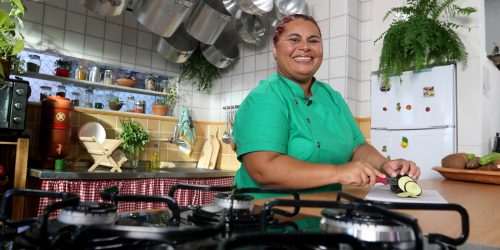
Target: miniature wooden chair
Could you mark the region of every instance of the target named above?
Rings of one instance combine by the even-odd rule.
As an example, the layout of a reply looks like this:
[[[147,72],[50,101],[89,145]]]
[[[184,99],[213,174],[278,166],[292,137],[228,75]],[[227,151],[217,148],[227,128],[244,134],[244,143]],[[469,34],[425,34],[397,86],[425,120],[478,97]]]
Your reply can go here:
[[[102,166],[111,167],[110,172],[122,172],[121,166],[127,159],[123,153],[119,150],[117,150],[119,146],[123,143],[123,140],[111,139],[106,139],[103,144],[98,143],[95,137],[79,137],[81,145],[85,148],[94,161],[94,163],[88,170],[88,172],[93,172],[98,166]],[[81,154],[74,162],[78,162],[81,158]]]

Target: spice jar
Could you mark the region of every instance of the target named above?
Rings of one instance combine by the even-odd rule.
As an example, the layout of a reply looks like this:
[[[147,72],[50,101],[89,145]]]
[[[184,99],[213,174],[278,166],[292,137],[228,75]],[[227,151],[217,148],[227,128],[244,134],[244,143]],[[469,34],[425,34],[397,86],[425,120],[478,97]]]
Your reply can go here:
[[[159,91],[165,93],[168,91],[168,87],[167,89],[169,83],[168,80],[162,80],[160,84]]]
[[[72,92],[71,95],[72,93],[72,98],[71,102],[72,102],[74,106],[79,106],[80,98],[80,93],[78,92]]]
[[[126,110],[129,112],[134,112],[135,106],[135,100],[134,96],[130,96],[127,98],[126,105]]]
[[[40,56],[32,54],[28,56],[29,58],[27,62],[27,71],[32,72],[34,72],[38,73],[40,68],[41,60],[40,61]]]
[[[75,79],[82,80],[87,80],[88,72],[88,70],[82,66],[80,66],[76,69],[75,74]]]
[[[113,84],[113,71],[111,70],[105,70],[103,80],[105,84]]]
[[[40,89],[40,102],[41,102],[49,96],[51,96],[52,95],[51,90],[52,92],[52,88],[49,86],[41,86]]]
[[[56,92],[56,96],[65,97],[66,97],[66,89],[64,85],[59,85],[57,88]]]
[[[134,110],[135,113],[145,113],[145,101],[141,100],[143,101],[140,101],[136,102]]]
[[[156,88],[156,80],[154,76],[153,75],[149,75],[146,77],[145,84],[145,88],[146,90],[150,90],[154,91]]]
[[[88,108],[92,108],[93,104],[92,98],[93,96],[93,90],[91,89],[87,89],[85,90],[84,101],[84,107]]]

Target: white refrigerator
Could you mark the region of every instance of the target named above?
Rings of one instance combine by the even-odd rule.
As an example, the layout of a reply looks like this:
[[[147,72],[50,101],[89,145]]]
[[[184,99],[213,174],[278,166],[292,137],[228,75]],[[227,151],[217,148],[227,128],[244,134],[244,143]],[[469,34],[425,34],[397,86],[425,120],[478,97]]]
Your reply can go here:
[[[441,165],[441,159],[447,155],[457,151],[456,118],[456,74],[454,65],[445,65],[417,71],[404,72],[400,79],[396,76],[390,78],[391,89],[383,92],[380,87],[380,81],[377,75],[372,74],[371,79],[371,144],[386,157],[392,159],[402,158],[414,161],[422,170],[420,179],[427,179],[441,176],[431,168]]]

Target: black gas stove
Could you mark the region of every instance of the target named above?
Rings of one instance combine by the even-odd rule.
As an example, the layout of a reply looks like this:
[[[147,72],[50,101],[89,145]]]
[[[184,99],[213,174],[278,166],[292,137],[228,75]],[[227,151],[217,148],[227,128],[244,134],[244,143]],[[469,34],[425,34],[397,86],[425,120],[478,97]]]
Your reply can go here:
[[[105,203],[82,202],[77,195],[69,193],[44,192],[39,190],[10,190],[4,195],[0,204],[0,219],[4,224],[0,234],[4,243],[16,249],[454,249],[466,241],[469,227],[467,211],[457,204],[432,204],[386,203],[367,201],[340,192],[336,201],[300,200],[298,193],[293,190],[264,188],[240,189],[229,187],[220,187],[181,185],[175,185],[166,196],[147,196],[120,194],[116,187],[110,187],[100,193]],[[462,234],[457,239],[439,234],[423,235],[415,218],[391,209],[454,211],[461,215]],[[28,196],[57,198],[59,200],[47,206],[42,217],[13,221],[4,215],[5,208],[12,196]],[[209,205],[195,205],[180,207],[173,198],[177,189],[205,190],[214,192],[214,203]],[[167,204],[167,209],[126,213],[117,213],[117,203],[124,202],[161,202]],[[252,193],[277,193],[294,198],[288,200],[276,199],[268,201],[261,207],[254,207]],[[301,207],[311,207],[324,208],[320,217],[303,216],[299,213]],[[60,210],[57,219],[49,219],[52,212]]]

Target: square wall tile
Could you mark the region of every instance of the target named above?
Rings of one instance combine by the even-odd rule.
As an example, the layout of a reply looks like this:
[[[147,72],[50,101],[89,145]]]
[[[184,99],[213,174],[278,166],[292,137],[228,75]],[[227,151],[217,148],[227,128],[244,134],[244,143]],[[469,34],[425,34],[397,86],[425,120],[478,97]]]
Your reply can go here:
[[[245,90],[249,90],[254,88],[255,84],[255,72],[250,72],[252,73],[245,73],[243,76],[243,89]]]
[[[348,6],[347,7],[347,11],[349,15],[350,16],[356,19],[358,18],[358,13],[359,7],[358,0],[349,0],[351,1],[347,1]]]
[[[114,23],[120,25],[124,24],[123,23],[123,16],[125,15],[121,14],[123,15],[113,16],[107,16],[105,20],[107,21],[105,22],[109,22]]]
[[[247,56],[243,58],[243,61],[244,73],[253,72],[254,72],[256,68],[255,63],[256,63],[256,59],[254,55],[250,55],[252,56]]]
[[[369,81],[360,81],[359,83],[358,94],[357,100],[365,102],[368,101],[368,103],[371,99],[371,82]]]
[[[358,103],[358,113],[356,117],[363,118],[369,118],[371,115],[371,103],[368,101],[361,101],[359,102]]]
[[[233,61],[232,65],[229,66],[231,71],[232,71],[232,74],[239,74],[243,73],[244,64],[243,62],[243,58],[240,57]]]
[[[101,38],[104,38],[104,27],[105,22],[102,20],[95,18],[91,17],[87,17],[86,30],[86,34],[89,35]]]
[[[345,15],[341,16],[340,16],[330,19],[330,37],[336,37],[343,36],[347,35],[347,16]]]
[[[328,79],[329,77],[329,59],[324,59],[320,67],[316,73],[315,76],[319,81],[324,81]]]
[[[316,21],[322,21],[328,19],[330,16],[330,2],[332,1],[316,1],[308,6],[310,11],[310,15],[312,13]]]
[[[360,21],[364,21],[371,20],[372,18],[372,1],[370,0],[370,1],[359,2],[359,8],[358,12],[359,14],[358,18]]]
[[[357,71],[358,65],[358,60],[354,59],[349,57],[348,60],[347,71],[348,77],[354,79],[358,79],[358,74],[357,76],[358,69]]]
[[[126,45],[122,45],[122,48],[121,61],[127,63],[135,64],[136,62],[136,47]]]
[[[121,53],[121,44],[116,42],[105,40],[104,43],[103,58],[108,59],[114,60],[116,61],[120,61]]]
[[[221,95],[220,93],[218,94],[211,94],[209,97],[209,105],[210,109],[221,109]]]
[[[86,17],[85,15],[80,14],[72,12],[67,12],[66,20],[66,30],[77,32],[83,34],[85,33]]]
[[[152,67],[158,69],[166,69],[166,59],[161,56],[161,55],[154,51],[153,50],[152,57]]]
[[[43,31],[42,40],[42,49],[45,50],[60,51],[63,47],[64,39],[63,41],[64,35],[64,31],[65,30],[56,28],[48,27],[44,27]]]
[[[103,53],[103,49],[104,41],[103,39],[90,36],[86,36],[85,39],[85,44],[84,53],[87,55],[98,57],[102,57]]]
[[[30,21],[38,23],[42,23],[43,22],[44,12],[44,6],[42,3],[38,3],[30,1],[26,1],[25,3],[26,9],[23,19],[23,21]]]
[[[81,34],[69,31],[65,31],[64,42],[64,49],[67,50],[75,52],[83,53],[83,52],[85,37],[83,34]]]
[[[359,74],[358,79],[362,81],[370,81],[371,75],[371,73],[372,63],[376,63],[378,62],[366,61],[361,61],[359,64]]]
[[[219,78],[215,79],[214,80],[212,83],[212,87],[211,94],[214,94],[221,93],[221,84],[222,86],[221,79]]]
[[[45,9],[44,19],[44,23],[45,25],[49,25],[57,28],[64,29],[65,25],[65,11],[61,9],[49,6],[46,6]]]
[[[105,20],[105,16],[103,16],[93,11],[89,10],[87,10],[87,16],[90,17],[96,18],[104,21]]]
[[[255,87],[257,87],[262,80],[267,79],[269,75],[268,76],[267,70],[260,70],[262,71],[257,71],[255,74]]]
[[[209,103],[210,99],[210,95],[206,93],[198,92],[193,92],[193,97],[192,106],[196,108],[208,108],[207,104]]]
[[[108,40],[116,42],[122,42],[122,26],[121,25],[108,22],[106,22],[105,27],[105,39]]]
[[[329,29],[330,22],[327,18],[326,20],[319,21],[317,22],[318,26],[320,29],[321,35],[323,39],[331,37],[330,36],[330,27]]]
[[[358,20],[350,16],[348,18],[348,32],[349,36],[357,39],[358,37]]]
[[[273,52],[269,52],[268,55],[268,69],[277,67],[276,61],[274,57]]]
[[[239,75],[233,75],[231,79],[232,83],[231,84],[231,91],[238,91],[243,89],[243,75],[241,74],[237,74]]]
[[[143,66],[150,67],[151,67],[151,50],[141,49],[143,48],[137,48],[136,64]]]
[[[227,92],[225,93],[221,93],[221,105],[222,107],[229,106],[233,105],[231,101],[231,92]]]
[[[342,77],[338,78],[330,79],[329,81],[329,85],[335,90],[340,93],[343,98],[347,97],[346,96],[346,78]]]
[[[329,41],[329,57],[332,58],[338,57],[342,57],[347,55],[347,36],[340,36],[342,37],[331,38]]]
[[[363,42],[359,42],[359,50],[358,58],[362,61],[364,61],[371,60],[372,56],[372,52],[374,48],[373,43],[372,41],[361,41]]]
[[[357,39],[350,37],[348,37],[348,44],[347,42],[348,50],[348,56],[354,58],[358,59],[358,46],[359,42]]]
[[[135,29],[130,28],[128,27],[124,27],[123,32],[123,34],[122,43],[125,44],[133,46],[136,46],[137,44],[137,32],[139,32]]]
[[[221,93],[230,92],[231,90],[231,76],[226,76],[221,78]]]
[[[240,105],[243,99],[242,92],[240,89],[239,91],[235,91],[231,92],[231,102],[232,104],[230,105]]]
[[[371,21],[367,21],[363,22],[360,22],[358,32],[359,32],[358,36],[359,40],[364,41],[372,41],[372,37],[374,41],[381,34],[377,34],[376,37],[372,36],[373,32],[372,30],[372,26],[373,22]]]
[[[268,65],[268,54],[266,53],[258,53],[260,54],[256,54],[255,59],[256,60],[255,65],[255,70],[260,70],[267,69]]]
[[[82,14],[86,14],[87,10],[86,7],[81,4],[77,3],[79,4],[68,4],[67,6],[67,10],[74,12],[76,12]]]
[[[137,29],[137,27],[138,23],[136,18],[133,13],[129,11],[125,11],[124,14],[124,24],[125,26]]]
[[[330,66],[329,74],[331,75],[328,77],[333,78],[346,77],[346,67],[347,61],[345,57],[340,57],[338,58],[334,58],[330,59],[329,68]]]
[[[357,96],[358,82],[357,80],[347,78],[347,98],[354,100],[357,100]]]
[[[357,117],[358,116],[357,113],[357,101],[349,99],[345,100],[347,101],[348,106],[350,110],[353,115],[353,116]]]
[[[42,26],[41,24],[33,23],[25,21],[24,26],[21,30],[25,38],[25,46],[31,48],[36,49],[40,49],[40,45],[42,44]]]
[[[240,57],[244,57],[248,56],[255,55],[256,51],[255,47],[256,47],[255,45],[242,42],[239,47],[240,55]]]
[[[137,45],[138,47],[151,50],[152,48],[152,43],[153,37],[152,33],[141,31],[139,31],[138,34],[137,41]]]
[[[334,17],[347,14],[347,1],[349,0],[330,0],[330,17]],[[358,0],[353,0],[356,1]]]
[[[66,0],[48,0],[46,3],[46,5],[49,5],[61,8],[62,9],[66,9]]]

